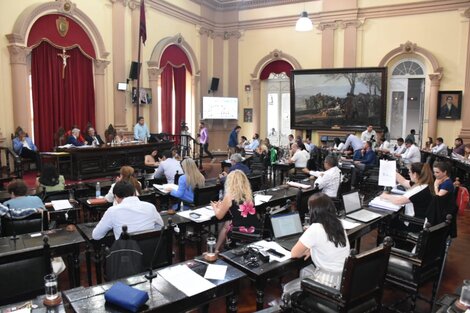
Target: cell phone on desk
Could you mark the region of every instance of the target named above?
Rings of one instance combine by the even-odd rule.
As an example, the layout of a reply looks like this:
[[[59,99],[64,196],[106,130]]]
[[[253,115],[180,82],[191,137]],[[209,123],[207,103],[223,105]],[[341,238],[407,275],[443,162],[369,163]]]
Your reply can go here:
[[[194,219],[197,219],[201,217],[202,216],[198,213],[195,213],[193,212],[189,214],[190,217]]]
[[[271,249],[266,250],[266,252],[268,252],[270,254],[280,258],[284,257],[285,255],[271,248]]]

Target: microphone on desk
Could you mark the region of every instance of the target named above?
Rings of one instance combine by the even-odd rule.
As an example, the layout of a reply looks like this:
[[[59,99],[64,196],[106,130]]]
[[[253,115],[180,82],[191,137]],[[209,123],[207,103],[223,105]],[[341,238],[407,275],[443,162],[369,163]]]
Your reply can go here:
[[[153,278],[154,280],[157,276],[157,272],[153,272],[153,268],[155,260],[156,257],[160,249],[161,243],[161,241],[165,234],[165,231],[171,228],[175,233],[179,234],[179,228],[177,224],[173,223],[172,219],[168,217],[167,226],[163,225],[161,229],[160,238],[159,236],[158,242],[154,251],[154,253],[151,260],[150,267],[147,274],[143,275],[150,283],[151,285]]]

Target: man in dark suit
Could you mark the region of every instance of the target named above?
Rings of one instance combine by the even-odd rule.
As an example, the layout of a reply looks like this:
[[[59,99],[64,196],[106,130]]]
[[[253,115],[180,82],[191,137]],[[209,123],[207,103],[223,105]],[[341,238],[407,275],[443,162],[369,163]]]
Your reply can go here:
[[[100,146],[104,144],[104,142],[99,135],[97,135],[94,128],[90,126],[87,129],[87,133],[85,137],[85,143],[88,145],[96,146]]]
[[[79,141],[78,139],[80,135],[80,129],[76,128],[73,128],[71,132],[71,134],[67,139],[67,144],[71,144],[74,146],[83,146],[84,144],[84,143]]]
[[[451,96],[447,96],[445,105],[440,107],[440,113],[439,117],[441,118],[450,119],[458,119],[459,117],[459,111],[457,107],[453,104],[453,97]]]

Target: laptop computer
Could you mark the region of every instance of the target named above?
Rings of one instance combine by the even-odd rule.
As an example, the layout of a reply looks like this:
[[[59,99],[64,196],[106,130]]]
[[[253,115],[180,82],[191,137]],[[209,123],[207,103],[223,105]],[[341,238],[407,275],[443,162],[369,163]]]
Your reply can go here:
[[[343,201],[346,217],[366,223],[375,219],[381,217],[381,215],[364,209],[362,209],[359,193],[356,191],[351,192],[343,194]]]
[[[290,251],[296,243],[303,232],[303,229],[300,217],[298,212],[293,212],[285,214],[280,214],[272,215],[270,219],[272,224],[273,232],[276,242],[284,248]]]

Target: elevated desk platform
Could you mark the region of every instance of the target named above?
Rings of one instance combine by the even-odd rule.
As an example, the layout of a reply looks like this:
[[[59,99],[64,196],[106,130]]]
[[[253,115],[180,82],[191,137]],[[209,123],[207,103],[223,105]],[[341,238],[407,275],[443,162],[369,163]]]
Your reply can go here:
[[[174,145],[172,140],[167,142],[141,144],[137,144],[105,145],[101,147],[91,147],[60,148],[56,150],[59,152],[66,152],[70,154],[71,158],[71,178],[74,180],[79,180],[97,177],[111,176],[117,174],[121,166],[128,165],[136,168],[140,168],[144,166],[144,157],[155,149],[161,151],[168,150]]]

